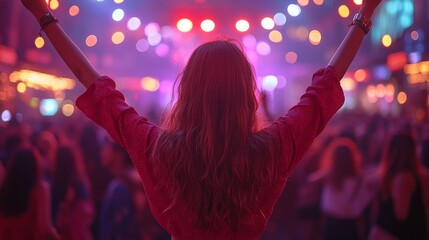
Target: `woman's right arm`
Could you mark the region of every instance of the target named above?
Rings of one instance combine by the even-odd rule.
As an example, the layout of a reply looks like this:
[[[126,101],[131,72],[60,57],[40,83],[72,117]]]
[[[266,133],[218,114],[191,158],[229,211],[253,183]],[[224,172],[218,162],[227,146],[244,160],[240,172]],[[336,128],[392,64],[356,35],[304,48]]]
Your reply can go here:
[[[331,59],[328,65],[334,67],[340,79],[343,77],[354,58],[361,44],[366,33],[365,34],[364,30],[356,25],[351,25],[351,27],[334,55]],[[359,12],[364,20],[370,21],[375,10],[381,1],[382,0],[364,0]]]
[[[57,21],[52,21],[42,29],[60,56],[79,81],[87,88],[100,76],[89,62],[82,52],[63,30]],[[44,0],[21,0],[22,4],[29,10],[40,24],[43,17],[51,14]]]

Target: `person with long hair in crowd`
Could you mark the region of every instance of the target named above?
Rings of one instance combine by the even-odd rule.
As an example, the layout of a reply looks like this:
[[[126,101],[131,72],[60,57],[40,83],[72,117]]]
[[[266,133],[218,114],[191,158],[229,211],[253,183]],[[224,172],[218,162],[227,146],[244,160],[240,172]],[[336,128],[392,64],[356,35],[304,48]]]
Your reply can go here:
[[[427,196],[428,192],[427,185],[427,172],[418,161],[417,148],[414,136],[407,132],[398,132],[392,136],[387,146],[381,163],[380,180],[380,191],[377,199],[375,224],[371,232],[370,239],[374,240],[379,239],[398,239],[403,240],[408,239],[419,240],[428,239],[427,204]]]
[[[375,185],[370,181],[365,178],[362,172],[362,163],[360,150],[357,145],[352,139],[344,137],[337,137],[328,146],[323,156],[320,169],[311,175],[312,181],[321,181],[322,189],[321,193],[320,208],[324,216],[323,239],[329,240],[354,239],[366,239],[366,232],[364,218],[364,211],[369,208],[374,193],[376,189]]]
[[[56,151],[54,165],[52,189],[52,208],[54,224],[63,240],[91,240],[92,238],[90,230],[90,226],[95,216],[95,211],[91,197],[89,182],[82,163],[78,153],[73,146],[64,145],[60,145]]]
[[[153,215],[174,239],[256,239],[261,235],[277,201],[285,186],[287,178],[318,135],[344,102],[344,95],[339,83],[350,65],[371,25],[369,20],[381,0],[370,0],[364,1],[347,34],[326,68],[321,69],[314,74],[311,84],[298,103],[283,116],[265,127],[258,126],[256,112],[258,105],[255,94],[256,82],[252,66],[236,42],[231,40],[217,40],[204,43],[195,49],[178,80],[177,100],[162,126],[158,127],[140,115],[124,101],[124,95],[116,89],[114,81],[106,76],[100,76],[80,50],[62,29],[58,21],[49,10],[43,0],[20,0],[34,16],[58,53],[78,79],[88,90],[77,99],[77,106],[90,118],[108,131],[112,138],[129,153],[141,177]]]
[[[6,176],[0,190],[0,239],[27,240],[59,239],[51,220],[50,189],[48,183],[41,179],[40,159],[36,152],[30,148],[19,148],[12,156],[8,163],[6,171]]]

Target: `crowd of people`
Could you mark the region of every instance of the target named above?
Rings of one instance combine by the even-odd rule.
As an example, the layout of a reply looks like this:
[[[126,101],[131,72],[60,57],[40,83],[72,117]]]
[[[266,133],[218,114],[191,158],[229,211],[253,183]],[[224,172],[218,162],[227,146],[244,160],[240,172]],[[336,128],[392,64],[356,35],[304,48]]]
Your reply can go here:
[[[290,178],[286,189],[280,198],[261,239],[388,239],[391,232],[402,239],[424,239],[427,234],[427,218],[429,210],[429,177],[427,169],[429,163],[427,143],[429,139],[429,124],[410,123],[401,117],[359,116],[352,112],[344,112],[336,116],[314,143]],[[152,240],[170,239],[169,235],[154,219],[150,210],[143,186],[128,154],[99,127],[88,121],[78,122],[71,120],[54,123],[43,122],[36,125],[14,121],[0,130],[0,157],[0,238],[5,239],[137,239]]]

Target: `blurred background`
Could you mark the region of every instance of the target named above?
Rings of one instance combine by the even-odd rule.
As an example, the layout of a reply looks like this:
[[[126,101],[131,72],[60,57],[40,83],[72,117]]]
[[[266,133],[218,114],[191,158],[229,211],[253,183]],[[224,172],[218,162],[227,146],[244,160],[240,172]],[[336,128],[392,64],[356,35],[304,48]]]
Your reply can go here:
[[[170,102],[173,84],[193,49],[203,42],[221,37],[233,38],[240,42],[255,67],[259,88],[267,93],[273,115],[280,115],[297,101],[310,80],[313,72],[326,65],[348,29],[348,25],[359,8],[361,0],[340,1],[336,0],[259,0],[255,1],[237,0],[146,0],[142,1],[120,0],[47,0],[52,11],[65,30],[83,51],[101,74],[110,76],[116,81],[120,90],[124,91],[127,101],[141,113],[156,121],[160,111]],[[346,102],[343,109],[390,115],[406,114],[419,121],[428,117],[429,55],[429,5],[427,0],[385,0],[374,16],[372,29],[366,38],[358,55],[341,83],[346,93]],[[39,26],[33,17],[16,1],[0,0],[0,102],[1,122],[7,122],[14,118],[31,120],[43,117],[54,119],[73,116],[75,112],[74,100],[84,90],[56,53],[43,34],[39,37]]]

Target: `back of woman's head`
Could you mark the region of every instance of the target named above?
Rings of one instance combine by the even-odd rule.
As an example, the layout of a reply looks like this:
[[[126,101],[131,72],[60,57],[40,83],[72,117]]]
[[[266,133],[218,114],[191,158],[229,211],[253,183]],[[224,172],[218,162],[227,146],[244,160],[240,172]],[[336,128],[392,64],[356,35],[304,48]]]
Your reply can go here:
[[[176,207],[178,202],[185,203],[185,209],[195,212],[198,226],[204,229],[213,229],[224,228],[236,229],[240,218],[254,208],[258,198],[257,194],[266,179],[273,177],[274,171],[270,161],[275,157],[273,151],[268,146],[268,137],[254,132],[257,126],[256,119],[257,101],[255,97],[255,90],[256,86],[252,67],[240,48],[230,41],[214,41],[203,44],[194,51],[182,74],[178,88],[178,97],[170,115],[166,120],[164,132],[159,137],[154,151],[162,180],[160,184],[172,193],[172,203],[170,209]]]
[[[8,163],[5,180],[0,190],[0,214],[7,216],[15,216],[24,213],[27,209],[33,187],[34,187],[40,176],[39,169],[39,160],[37,154],[30,148],[22,148],[17,150]]]
[[[392,180],[395,175],[401,172],[410,172],[415,175],[419,174],[418,173],[418,165],[416,149],[416,144],[413,136],[409,133],[401,131],[402,132],[395,133],[391,138],[386,147],[382,161],[381,169],[382,179],[382,188],[387,192],[389,191],[389,187]]]
[[[220,40],[205,43],[198,47],[191,56],[181,76],[178,88],[178,98],[170,116],[167,127],[171,130],[184,130],[189,131],[202,126],[212,128],[216,128],[220,131],[224,131],[229,128],[239,128],[246,132],[254,129],[256,123],[255,114],[257,107],[257,101],[254,93],[256,85],[253,73],[253,69],[246,57],[237,45],[233,41]]]
[[[328,147],[324,155],[322,169],[326,172],[328,179],[335,187],[340,188],[342,187],[343,180],[348,177],[359,177],[361,174],[361,155],[356,143],[352,140],[348,138],[341,137],[341,138],[334,139]]]

